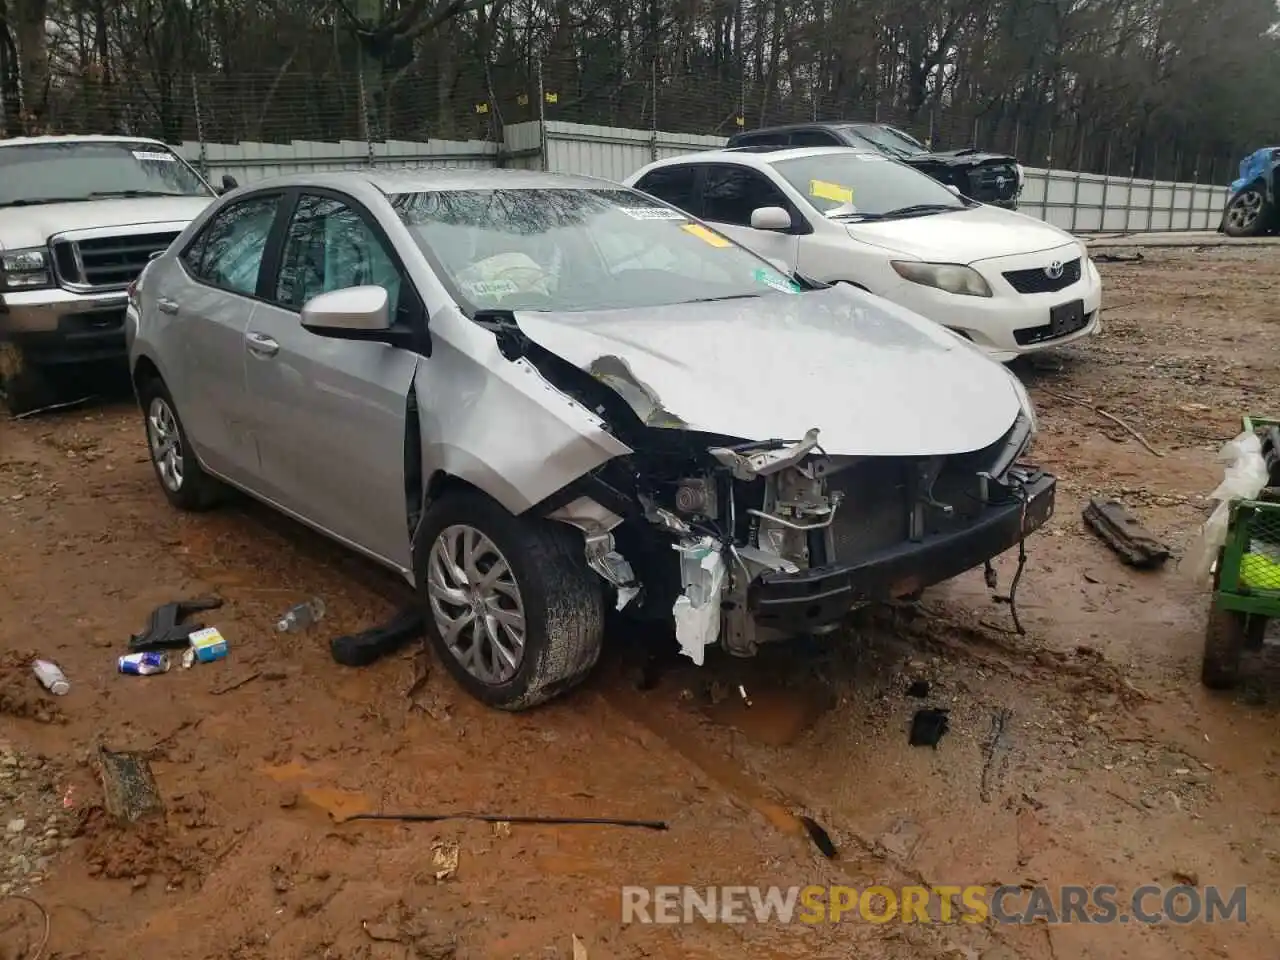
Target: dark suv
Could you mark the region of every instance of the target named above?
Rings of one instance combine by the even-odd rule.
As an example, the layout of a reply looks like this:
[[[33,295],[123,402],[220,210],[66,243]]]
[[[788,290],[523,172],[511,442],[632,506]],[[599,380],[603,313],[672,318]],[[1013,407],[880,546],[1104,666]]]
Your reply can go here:
[[[849,146],[873,149],[909,164],[940,181],[954,187],[973,200],[1015,210],[1023,184],[1023,171],[1016,159],[1006,155],[983,152],[973,148],[948,151],[932,151],[907,133],[889,125],[877,123],[817,122],[764,128],[734,135],[728,142],[728,147],[765,146]]]

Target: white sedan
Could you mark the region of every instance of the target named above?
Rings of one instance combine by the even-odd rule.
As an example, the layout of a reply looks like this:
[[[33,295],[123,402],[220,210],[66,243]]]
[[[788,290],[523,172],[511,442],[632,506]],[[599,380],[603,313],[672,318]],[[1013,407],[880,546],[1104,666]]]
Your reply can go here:
[[[909,166],[876,153],[849,148],[742,148],[687,155],[648,164],[625,182],[678,207],[789,270],[826,282],[849,282],[956,331],[999,361],[1089,336],[1100,329],[1101,280],[1082,240],[1033,217],[971,201]]]

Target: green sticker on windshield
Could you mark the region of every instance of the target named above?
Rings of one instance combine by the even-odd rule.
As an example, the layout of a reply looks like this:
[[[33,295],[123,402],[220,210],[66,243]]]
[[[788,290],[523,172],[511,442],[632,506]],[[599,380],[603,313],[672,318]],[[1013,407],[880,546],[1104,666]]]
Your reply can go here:
[[[799,285],[793,281],[774,272],[762,268],[755,271],[754,278],[758,283],[762,283],[776,290],[789,293],[799,293],[801,289]]]

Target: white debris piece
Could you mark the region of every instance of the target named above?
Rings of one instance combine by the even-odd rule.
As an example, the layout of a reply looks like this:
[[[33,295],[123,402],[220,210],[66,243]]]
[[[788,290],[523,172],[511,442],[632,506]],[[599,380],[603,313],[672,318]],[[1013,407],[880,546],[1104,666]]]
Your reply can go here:
[[[699,666],[705,663],[705,649],[717,642],[721,620],[721,598],[725,585],[726,571],[720,543],[710,536],[696,540],[685,540],[673,547],[681,554],[681,574],[684,590],[674,603],[673,612],[677,639],[683,653]]]
[[[1269,471],[1261,449],[1261,440],[1255,433],[1247,432],[1239,435],[1222,447],[1217,457],[1219,462],[1226,464],[1223,481],[1208,497],[1218,502],[1215,509],[1187,550],[1179,568],[1193,580],[1202,583],[1209,579],[1219,551],[1227,540],[1231,502],[1235,499],[1255,499],[1268,482]]]

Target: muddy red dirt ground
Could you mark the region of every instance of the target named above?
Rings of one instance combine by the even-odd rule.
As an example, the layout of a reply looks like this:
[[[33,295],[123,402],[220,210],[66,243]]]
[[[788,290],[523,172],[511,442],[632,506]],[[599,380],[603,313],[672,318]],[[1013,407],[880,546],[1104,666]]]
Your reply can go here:
[[[1058,516],[1033,542],[1017,600],[1026,636],[1011,633],[1008,606],[993,603],[978,571],[927,594],[919,607],[865,617],[820,645],[770,650],[756,661],[676,665],[639,690],[627,650],[662,638],[628,637],[582,690],[533,713],[511,716],[478,707],[414,650],[357,671],[332,663],[326,638],[377,623],[405,597],[402,585],[297,526],[243,501],[203,516],[178,515],[164,504],[147,462],[138,412],[124,399],[0,425],[0,889],[27,892],[50,919],[45,959],[571,958],[574,936],[590,958],[808,957],[1271,958],[1280,932],[1277,671],[1265,658],[1239,694],[1209,695],[1197,682],[1206,595],[1170,565],[1156,574],[1129,570],[1081,526],[1079,507],[1093,493],[1117,496],[1178,551],[1190,540],[1221,474],[1212,457],[1246,411],[1280,411],[1280,250],[1235,248],[1152,252],[1144,262],[1106,265],[1107,328],[1101,337],[1015,369],[1030,386],[1042,423],[1035,456],[1061,478]],[[817,924],[622,924],[622,885],[1114,884],[1121,889],[1180,883],[1248,886],[1248,923],[1170,925]],[[156,604],[214,592],[227,604],[207,617],[231,642],[228,660],[148,678],[117,675],[114,660]],[[105,819],[92,759],[98,747],[146,752],[166,807],[164,818],[123,829]],[[608,827],[336,822],[364,810],[665,818],[668,832]],[[32,958],[45,928],[33,902],[0,900],[0,959]],[[935,750],[907,746],[910,716],[924,703],[950,708],[951,730]],[[317,594],[330,612],[318,629],[282,638],[272,627],[281,609]],[[68,697],[44,697],[23,664],[33,653],[58,661],[73,683]],[[823,824],[840,852],[828,861],[805,836],[798,814]],[[1065,397],[1088,401],[1125,420],[1165,456],[1158,458],[1113,423]],[[914,679],[931,683],[928,702],[904,694]],[[998,563],[1004,590],[1014,569],[1009,555]]]

